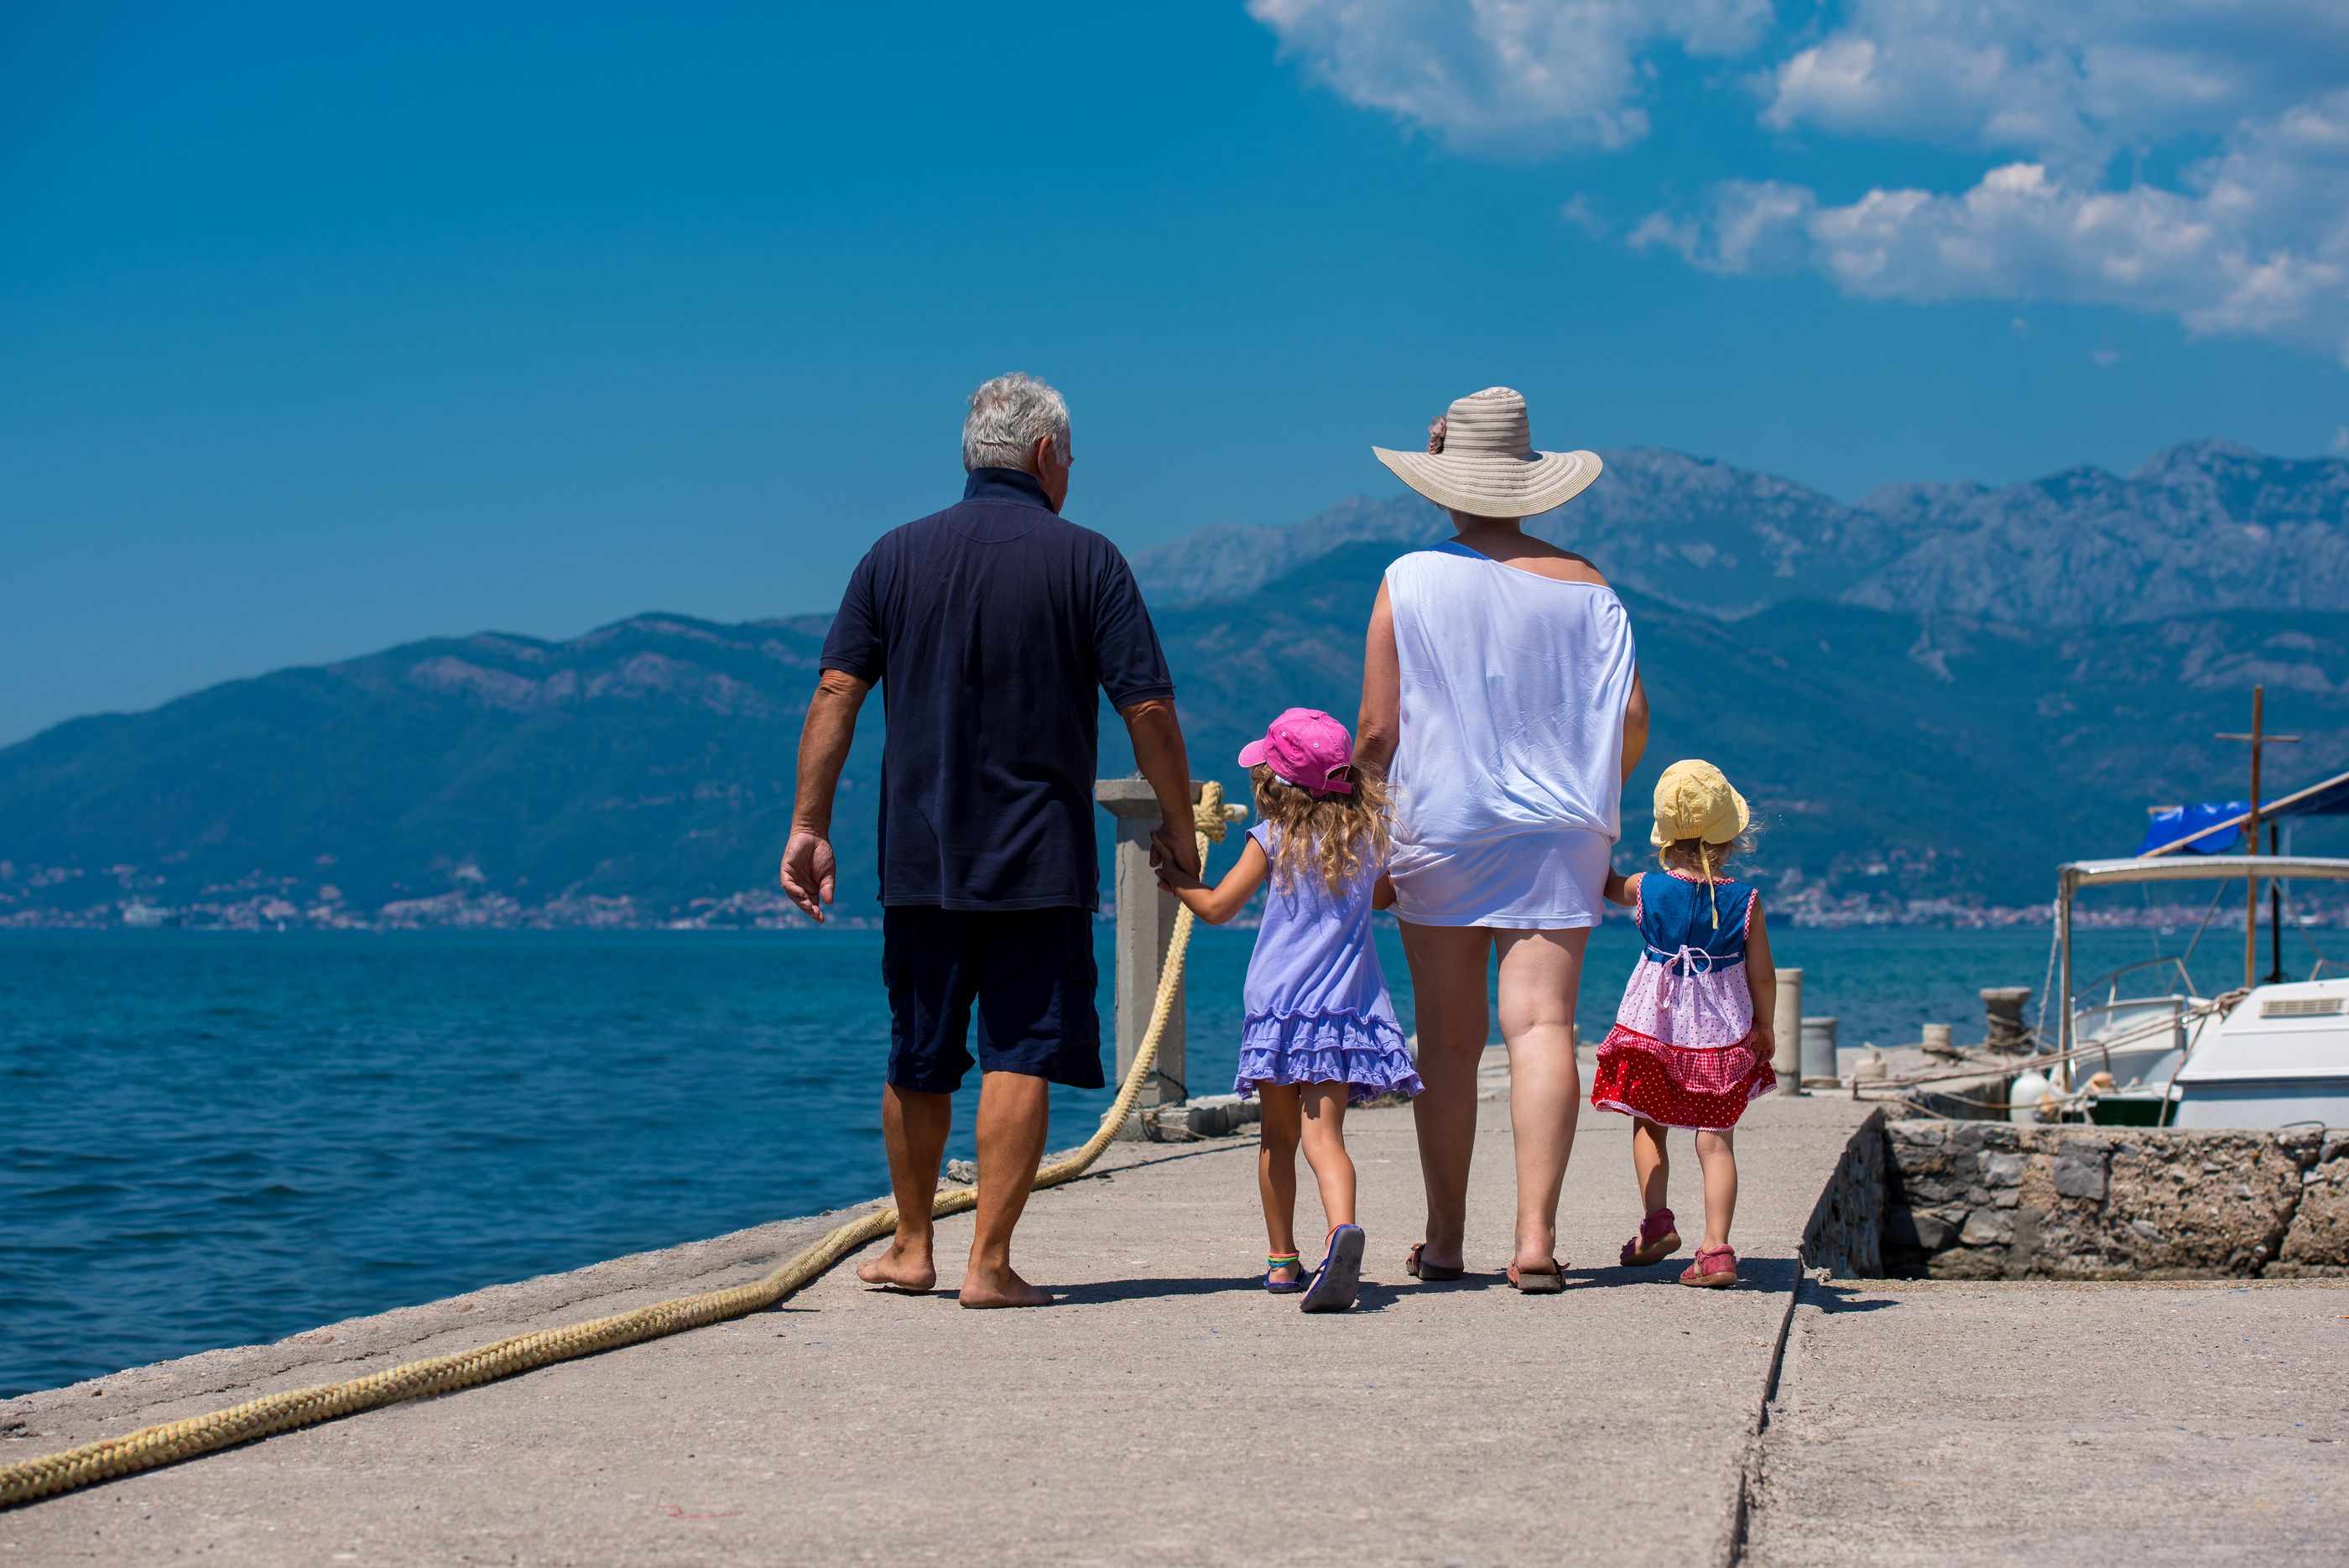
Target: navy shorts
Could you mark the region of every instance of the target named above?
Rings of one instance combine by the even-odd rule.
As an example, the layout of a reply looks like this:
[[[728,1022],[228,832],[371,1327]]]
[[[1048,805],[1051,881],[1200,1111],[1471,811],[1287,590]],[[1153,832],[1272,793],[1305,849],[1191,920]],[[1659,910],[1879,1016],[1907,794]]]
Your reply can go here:
[[[946,909],[936,906],[898,906],[884,909],[884,975],[892,1011],[892,1043],[886,1081],[898,1088],[928,1093],[953,1093],[974,1063],[966,1044],[975,1002],[979,1023],[978,1064],[983,1072],[1011,1071],[1083,1089],[1103,1086],[1092,911],[1076,907],[1004,911]]]

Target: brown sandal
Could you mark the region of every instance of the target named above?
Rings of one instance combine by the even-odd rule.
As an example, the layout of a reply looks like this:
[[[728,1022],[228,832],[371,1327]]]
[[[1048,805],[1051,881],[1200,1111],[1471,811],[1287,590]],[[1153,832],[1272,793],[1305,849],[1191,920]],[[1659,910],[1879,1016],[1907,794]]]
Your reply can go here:
[[[1513,1262],[1506,1272],[1509,1283],[1523,1293],[1560,1293],[1564,1292],[1563,1264],[1553,1255],[1548,1272],[1521,1270]]]
[[[1463,1278],[1465,1272],[1464,1267],[1439,1264],[1424,1261],[1423,1256],[1427,1243],[1423,1241],[1413,1245],[1408,1253],[1405,1267],[1407,1273],[1426,1282],[1438,1282],[1456,1281]]]

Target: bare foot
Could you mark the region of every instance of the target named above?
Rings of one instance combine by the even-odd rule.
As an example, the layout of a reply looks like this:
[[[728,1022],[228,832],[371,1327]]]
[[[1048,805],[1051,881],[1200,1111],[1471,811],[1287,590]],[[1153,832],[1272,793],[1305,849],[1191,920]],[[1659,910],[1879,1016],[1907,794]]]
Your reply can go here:
[[[927,1293],[936,1284],[936,1272],[930,1248],[910,1249],[895,1241],[881,1255],[857,1265],[855,1272],[861,1281],[881,1288],[916,1293]]]
[[[977,1309],[1033,1307],[1050,1304],[1054,1299],[1050,1293],[1030,1284],[1010,1268],[983,1271],[975,1267],[968,1272],[957,1295],[962,1307]]]

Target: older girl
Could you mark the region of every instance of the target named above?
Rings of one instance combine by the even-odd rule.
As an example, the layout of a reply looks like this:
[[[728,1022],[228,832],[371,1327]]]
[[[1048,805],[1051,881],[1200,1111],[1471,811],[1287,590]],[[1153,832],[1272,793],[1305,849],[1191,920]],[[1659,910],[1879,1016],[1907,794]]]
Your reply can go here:
[[[1238,755],[1251,774],[1259,817],[1235,867],[1212,889],[1178,872],[1164,873],[1168,886],[1200,919],[1217,925],[1239,913],[1260,885],[1270,884],[1246,982],[1246,1012],[1235,1088],[1261,1101],[1258,1183],[1269,1242],[1265,1286],[1272,1293],[1301,1293],[1306,1312],[1343,1311],[1355,1302],[1365,1242],[1355,1219],[1356,1179],[1342,1137],[1347,1106],[1390,1092],[1417,1094],[1421,1084],[1389,997],[1370,929],[1370,913],[1385,903],[1383,873],[1389,840],[1384,789],[1353,765],[1351,740],[1341,722],[1319,710],[1289,709]],[[1330,1226],[1320,1265],[1308,1277],[1295,1243],[1296,1155],[1301,1142]]]

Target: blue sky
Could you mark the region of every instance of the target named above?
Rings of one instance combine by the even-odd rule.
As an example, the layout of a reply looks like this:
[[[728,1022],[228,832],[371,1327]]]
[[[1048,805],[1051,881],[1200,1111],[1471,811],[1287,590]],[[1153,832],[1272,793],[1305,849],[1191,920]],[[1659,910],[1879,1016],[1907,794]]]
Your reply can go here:
[[[1076,415],[1074,516],[1135,548],[1212,521],[1281,523],[1391,483],[1367,446],[1411,441],[1450,397],[1499,381],[1526,391],[1545,445],[1663,444],[1782,473],[1847,498],[1891,478],[2020,479],[2084,462],[2127,469],[2169,441],[2220,434],[2282,453],[2349,449],[2349,11],[2313,0],[2115,5],[1888,0],[1774,9],[1767,0],[1259,0],[1254,5],[686,8],[14,5],[0,13],[0,743],[81,711],[145,706],[214,680],[482,627],[560,637],[648,607],[728,618],[825,607],[869,537],[957,493],[960,398],[985,375],[1024,367],[1062,386]]]

